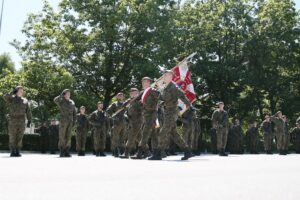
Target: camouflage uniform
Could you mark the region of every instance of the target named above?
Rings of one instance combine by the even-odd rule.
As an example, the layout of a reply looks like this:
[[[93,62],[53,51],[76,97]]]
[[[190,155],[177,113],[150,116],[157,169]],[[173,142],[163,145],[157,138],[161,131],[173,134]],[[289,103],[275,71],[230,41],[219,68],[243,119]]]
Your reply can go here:
[[[125,147],[125,143],[126,123],[124,113],[125,115],[125,113],[124,105],[125,107],[124,102],[115,102],[108,108],[107,112],[112,118],[111,140],[111,148],[113,151],[114,156],[118,157],[121,150],[122,151],[123,151]],[[118,114],[114,116],[112,115],[121,109],[124,109],[124,110],[118,113]]]
[[[136,159],[141,159],[147,157],[148,155],[147,156],[149,149],[148,142],[150,138],[153,134],[155,130],[155,126],[157,117],[158,102],[160,94],[158,91],[152,88],[147,88],[146,90],[142,91],[138,97],[137,96],[137,100],[141,100],[143,104],[143,124],[141,138],[138,145],[138,151],[136,155],[131,158]],[[147,92],[147,95],[143,95],[146,94]]]
[[[128,138],[126,143],[125,152],[125,157],[129,157],[129,153],[133,150],[141,139],[141,133],[143,122],[142,113],[143,109],[143,105],[142,104],[139,100],[136,99],[131,102],[130,102],[129,106],[127,110],[128,122],[129,122],[128,127]]]
[[[65,99],[62,93],[61,95],[56,97],[54,101],[57,105],[60,111],[59,135],[59,141],[58,146],[61,152],[61,156],[70,156],[69,154],[69,150],[71,146],[72,129],[74,126],[76,122],[76,110],[74,101]]]
[[[182,136],[177,133],[177,122],[179,110],[178,109],[178,99],[180,99],[185,104],[189,107],[190,103],[183,92],[172,82],[170,82],[163,90],[161,94],[161,98],[164,102],[163,107],[164,105],[164,115],[163,120],[164,122],[162,127],[159,133],[158,148],[158,152],[156,153],[160,153],[160,151],[164,150],[166,142],[167,141],[171,135],[173,142],[178,145],[180,148],[184,150],[185,154],[186,155],[182,158],[184,159],[188,159],[191,155],[190,150],[187,144],[184,140]],[[159,158],[156,154],[153,158],[154,159]]]
[[[259,134],[258,127],[252,127],[248,129],[246,133],[248,150],[251,152],[249,153],[254,153],[254,154],[258,153]]]
[[[290,135],[291,135],[291,141],[293,145],[296,152],[296,153],[300,153],[300,128],[296,127],[294,128],[293,128]]]
[[[104,152],[106,143],[106,138],[107,120],[106,113],[103,111],[95,110],[90,116],[89,121],[90,123],[93,127],[93,137],[94,149],[96,153],[96,156],[104,156]]]
[[[32,118],[32,116],[28,101],[26,98],[15,96],[13,91],[10,93],[5,95],[4,98],[7,104],[9,112],[8,117],[8,125],[9,141],[9,145],[10,149],[15,156],[20,156],[19,151],[22,147],[22,141],[25,129],[25,123],[26,117],[30,124],[30,122]]]
[[[194,137],[194,132],[195,128],[194,123],[193,117],[194,119],[194,114],[192,110],[190,109],[186,111],[179,119],[183,124],[182,126],[183,132],[183,137],[189,148],[192,149],[193,145]]]
[[[273,136],[272,128],[272,124],[269,120],[269,122],[265,120],[265,121],[262,122],[261,127],[262,130],[264,135],[264,148],[267,153],[270,154],[272,153]]]
[[[243,131],[240,125],[233,125],[229,131],[228,138],[228,144],[227,142],[228,149],[230,153],[239,154],[240,154],[244,152],[243,143]]]
[[[285,139],[284,142],[284,150],[287,154],[288,153],[290,138],[289,129],[289,125],[287,121],[285,123],[284,131],[284,135]]]
[[[87,115],[85,114],[78,113],[76,116],[76,149],[79,154],[80,155],[84,155],[85,148],[86,144],[86,140],[89,127],[89,123]]]
[[[201,128],[200,119],[196,114],[195,112],[193,119],[194,126],[193,137],[194,135],[192,142],[192,149],[194,154],[196,155],[200,155],[199,142],[201,145],[202,137],[202,133]]]
[[[49,130],[47,126],[43,125],[38,128],[34,130],[36,131],[34,132],[39,133],[40,137],[40,141],[41,153],[46,153],[49,147]]]
[[[211,146],[211,150],[213,154],[217,154],[218,153],[217,146],[217,135],[216,130],[215,128],[211,128],[210,130]]]
[[[273,123],[274,121],[275,127],[275,133],[277,145],[277,148],[280,154],[284,154],[285,146],[285,138],[286,140],[285,133],[285,123],[283,119],[278,117],[272,116],[270,118]]]
[[[50,125],[49,128],[49,146],[51,154],[56,154],[54,153],[58,150],[58,146],[59,130],[59,125]]]
[[[216,110],[215,110],[212,116],[212,125],[215,130],[216,128],[217,142],[217,149],[220,153],[221,152],[225,151],[226,145],[227,144],[228,130],[229,125],[228,116],[227,112],[224,110],[222,111],[218,109]]]

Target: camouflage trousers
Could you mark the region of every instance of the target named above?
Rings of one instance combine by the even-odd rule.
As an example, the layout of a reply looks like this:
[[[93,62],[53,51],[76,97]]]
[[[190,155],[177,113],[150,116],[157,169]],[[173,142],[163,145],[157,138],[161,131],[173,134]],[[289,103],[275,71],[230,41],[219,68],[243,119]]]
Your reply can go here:
[[[9,146],[11,150],[14,149],[21,149],[22,147],[22,141],[25,129],[25,123],[15,123],[10,121],[8,126],[9,140]]]
[[[139,148],[143,149],[144,150],[149,148],[148,146],[148,142],[150,138],[153,134],[155,129],[155,123],[157,116],[157,111],[155,110],[152,111],[144,112],[143,117],[143,126],[142,130],[141,139],[139,143]]]
[[[159,134],[158,143],[158,149],[162,150],[166,150],[166,145],[170,140],[170,139],[176,144],[183,150],[187,150],[188,148],[188,146],[181,135],[179,135],[176,128],[177,128],[177,121],[178,115],[177,117],[178,112],[177,109],[171,110],[170,111],[166,109],[164,111],[164,121],[163,125],[160,130]]]
[[[285,136],[284,146],[284,150],[288,150],[290,141],[290,137],[289,133],[286,133]]]
[[[117,122],[116,124],[115,122],[112,128],[111,135],[111,149],[113,150],[117,148],[122,149],[124,149],[125,146],[126,126],[125,122]]]
[[[194,123],[184,123],[183,126],[183,133],[184,139],[190,149],[193,149],[194,145]]]
[[[127,137],[126,147],[125,147],[129,152],[133,149],[134,149],[141,139],[142,124],[143,126],[142,120],[140,117],[139,119],[133,120],[129,120],[129,124]]]
[[[106,129],[102,127],[94,127],[93,134],[93,141],[94,149],[96,152],[103,151],[105,150],[106,142]]]
[[[154,128],[151,135],[151,147],[152,151],[154,149],[158,149],[158,136],[160,129],[158,128]]]
[[[225,149],[226,147],[227,142],[228,132],[227,128],[218,128],[217,130],[216,128],[217,144],[217,150]]]
[[[285,150],[286,146],[285,147],[286,143],[286,137],[284,133],[282,132],[276,132],[275,135],[276,135],[277,149],[278,150]]]
[[[250,136],[249,139],[249,145],[248,143],[249,147],[249,151],[252,152],[257,152],[258,150],[258,137],[256,136]]]
[[[266,134],[265,132],[264,137],[264,147],[265,151],[270,151],[272,150],[273,136],[272,134],[268,133]]]
[[[79,151],[85,151],[86,142],[87,134],[87,130],[77,129],[76,132],[76,150]]]
[[[73,126],[73,121],[67,121],[63,120],[65,121],[60,121],[59,130],[59,139],[58,146],[60,150],[66,150],[70,149],[71,145],[72,130]]]

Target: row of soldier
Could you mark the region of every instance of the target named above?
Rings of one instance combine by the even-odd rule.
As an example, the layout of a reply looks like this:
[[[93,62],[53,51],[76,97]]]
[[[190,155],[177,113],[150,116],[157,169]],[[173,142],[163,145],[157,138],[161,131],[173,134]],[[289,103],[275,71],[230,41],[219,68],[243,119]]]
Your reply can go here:
[[[71,95],[70,90],[66,89],[58,96],[54,100],[58,107],[60,112],[59,133],[59,139],[58,146],[60,150],[60,157],[71,157],[70,153],[72,130],[76,125],[77,147],[78,155],[84,155],[84,150],[86,137],[89,126],[92,127],[94,147],[97,156],[105,156],[104,151],[107,131],[110,130],[112,152],[115,157],[129,158],[131,153],[135,151],[135,147],[137,146],[136,154],[130,158],[137,159],[161,160],[165,156],[172,142],[185,152],[181,160],[186,160],[193,156],[192,149],[196,140],[192,133],[199,133],[200,126],[189,101],[184,94],[172,81],[173,75],[173,71],[166,71],[163,76],[165,87],[159,91],[151,86],[152,80],[148,77],[143,78],[142,83],[143,91],[139,92],[137,88],[132,88],[130,92],[130,99],[125,101],[122,92],[117,95],[117,102],[114,103],[104,112],[102,102],[97,102],[97,109],[88,116],[85,113],[85,107],[81,105],[79,114],[76,113],[75,103],[70,99]],[[27,126],[30,126],[32,116],[28,102],[23,96],[23,88],[20,86],[14,89],[10,94],[5,95],[4,99],[8,103],[9,111],[9,143],[12,157],[20,156],[20,152],[25,126],[25,117],[28,121]],[[229,128],[228,114],[224,109],[224,103],[219,101],[217,110],[213,113],[212,118],[213,131],[216,133],[217,149],[220,156],[228,156],[225,152]],[[284,133],[285,129],[285,123],[281,111],[270,117],[270,120],[275,123],[275,133],[278,149],[281,155],[286,154]],[[178,108],[178,101],[179,99],[186,105],[187,111],[179,118],[182,122],[185,139],[177,132]],[[151,140],[151,149],[149,146],[149,140]],[[126,117],[127,115],[128,123],[126,123]]]

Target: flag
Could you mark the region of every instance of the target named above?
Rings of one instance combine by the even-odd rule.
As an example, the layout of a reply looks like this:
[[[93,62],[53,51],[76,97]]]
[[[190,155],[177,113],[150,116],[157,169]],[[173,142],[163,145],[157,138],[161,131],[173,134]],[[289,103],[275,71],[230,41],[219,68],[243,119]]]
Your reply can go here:
[[[173,73],[174,73],[173,80],[177,85],[185,94],[186,96],[192,104],[195,100],[196,102],[196,95],[191,77],[191,73],[187,65],[187,62],[184,62],[176,66],[172,69]]]

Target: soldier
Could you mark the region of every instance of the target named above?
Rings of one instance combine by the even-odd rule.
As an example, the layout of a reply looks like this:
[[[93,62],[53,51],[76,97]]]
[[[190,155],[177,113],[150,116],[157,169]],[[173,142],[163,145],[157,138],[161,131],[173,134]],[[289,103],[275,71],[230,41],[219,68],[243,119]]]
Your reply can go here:
[[[142,136],[140,141],[139,142],[137,154],[130,158],[137,159],[142,159],[148,157],[147,153],[149,149],[148,144],[149,139],[152,135],[156,126],[158,102],[160,94],[158,91],[153,88],[149,87],[151,86],[152,79],[148,77],[143,77],[142,82],[143,90],[137,98],[137,99],[142,101],[143,107],[143,121]]]
[[[183,137],[189,148],[190,149],[192,149],[192,144],[194,137],[194,128],[195,130],[194,121],[194,113],[192,109],[191,108],[187,110],[182,116],[178,118],[182,123],[183,135]]]
[[[285,155],[288,153],[285,150],[285,140],[286,138],[284,133],[285,131],[285,122],[283,118],[281,117],[283,116],[281,111],[278,111],[273,117],[272,115],[270,119],[275,125],[275,133],[277,144],[277,148],[279,152],[280,155]]]
[[[194,128],[193,133],[194,131],[194,136],[192,142],[192,146],[193,154],[199,156],[201,153],[199,147],[199,141],[201,145],[202,139],[202,133],[201,129],[200,118],[196,112],[197,111],[193,111],[195,112],[193,116],[194,116],[193,118]]]
[[[299,155],[300,151],[300,122],[296,122],[296,127],[293,128],[290,135],[291,135],[291,141],[294,146],[296,153],[298,153]]]
[[[8,125],[9,141],[9,145],[11,153],[10,156],[13,157],[21,157],[20,150],[22,146],[22,141],[25,129],[25,123],[26,117],[28,121],[27,123],[27,127],[30,127],[32,116],[29,104],[27,99],[23,97],[23,92],[24,94],[23,87],[21,86],[17,86],[12,92],[5,95],[4,99],[7,104],[9,112],[8,117]]]
[[[212,127],[210,130],[211,147],[211,152],[214,154],[218,154],[217,143],[217,134],[216,129]]]
[[[261,129],[263,133],[264,137],[264,147],[267,154],[273,154],[272,148],[273,138],[272,125],[270,120],[270,116],[268,115],[266,115],[264,120],[261,125]]]
[[[239,119],[235,119],[233,124],[229,132],[229,137],[231,141],[230,143],[232,144],[231,147],[230,153],[241,154],[244,152],[243,143],[243,131],[241,126],[240,123]],[[229,140],[228,138],[228,142],[229,144]]]
[[[52,119],[51,124],[49,127],[49,142],[50,152],[51,154],[55,154],[58,148],[59,129],[59,126],[57,121]]]
[[[218,102],[217,104],[219,108],[216,110],[214,112],[212,116],[212,125],[215,130],[216,128],[217,142],[217,149],[218,151],[220,156],[227,156],[227,154],[225,152],[225,148],[226,148],[228,132],[229,124],[228,115],[226,111],[224,109],[224,103],[222,102]]]
[[[248,144],[248,148],[251,154],[258,154],[258,150],[259,134],[257,123],[258,122],[254,122],[249,125],[249,128],[246,133],[247,140]]]
[[[97,110],[92,113],[89,119],[90,124],[94,127],[93,132],[94,149],[97,157],[99,156],[103,157],[106,156],[104,152],[105,150],[106,141],[106,137],[107,119],[106,114],[103,110],[103,102],[98,102],[97,105]]]
[[[285,136],[284,143],[284,150],[287,155],[289,152],[289,150],[288,152],[290,137],[289,132],[289,128],[288,119],[286,115],[283,115],[282,117],[285,123],[284,132],[284,138]]]
[[[71,94],[69,89],[65,89],[60,95],[54,98],[54,101],[57,105],[60,111],[59,136],[59,142],[58,146],[60,150],[60,157],[71,157],[70,153],[69,152],[71,145],[72,128],[73,128],[76,122],[76,109],[74,101],[70,99]]]
[[[158,149],[154,149],[153,156],[148,159],[151,160],[161,160],[161,151],[165,149],[164,143],[165,145],[165,140],[168,140],[170,135],[172,136],[172,140],[182,149],[184,150],[184,157],[180,158],[183,160],[186,160],[193,156],[188,146],[184,140],[181,135],[178,134],[176,129],[178,116],[179,112],[178,107],[178,102],[179,98],[186,106],[189,110],[190,104],[189,100],[186,97],[183,91],[182,91],[172,82],[173,76],[173,72],[170,70],[166,70],[163,76],[164,81],[166,85],[161,94],[161,100],[165,103],[163,104],[164,110],[164,122],[162,127],[159,132]]]
[[[39,127],[40,128],[35,129],[35,132],[40,134],[40,139],[41,153],[44,154],[46,153],[49,147],[49,128],[47,127],[47,123],[45,122],[41,124],[43,125]]]
[[[129,156],[130,152],[134,149],[140,140],[141,138],[141,133],[143,122],[142,113],[143,109],[143,105],[142,104],[137,98],[139,95],[139,90],[136,88],[131,88],[130,91],[130,100],[129,100],[124,104],[128,104],[127,113],[129,125],[128,130],[128,138],[126,144],[124,155],[120,157],[123,158],[129,158]]]
[[[119,154],[123,152],[124,151],[125,141],[126,123],[124,113],[125,115],[124,102],[124,94],[122,93],[118,93],[116,97],[118,101],[114,103],[108,108],[107,113],[111,118],[112,120],[111,140],[111,148],[115,157],[119,157]],[[119,110],[123,110],[120,113]]]
[[[78,153],[78,156],[85,156],[85,150],[87,134],[89,128],[89,124],[87,115],[85,113],[86,109],[85,106],[81,106],[80,109],[80,114],[79,112],[76,116],[76,149]]]

